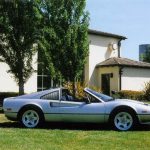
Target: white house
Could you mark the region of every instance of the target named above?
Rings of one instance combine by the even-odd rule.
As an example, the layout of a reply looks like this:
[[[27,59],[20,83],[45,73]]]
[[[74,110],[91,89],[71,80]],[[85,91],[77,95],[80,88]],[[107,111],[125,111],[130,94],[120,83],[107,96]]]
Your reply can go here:
[[[131,60],[120,57],[121,49],[121,41],[126,39],[126,37],[114,34],[98,31],[93,30],[89,30],[89,39],[90,43],[89,48],[89,55],[87,58],[87,63],[85,64],[84,75],[84,79],[86,83],[90,86],[94,86],[100,88],[104,93],[109,94],[112,89],[117,91],[122,90],[142,90],[144,83],[150,80],[150,63],[144,63]],[[42,66],[40,62],[37,63],[37,54],[34,58],[33,64],[34,68],[37,72],[32,75],[32,76],[25,85],[25,92],[27,93],[34,92],[38,90],[43,90],[50,87],[55,85],[59,81],[51,80],[51,76],[48,75],[46,70]],[[7,73],[9,69],[8,65],[4,63],[0,63],[0,92],[18,92],[18,87],[15,82],[11,75]]]
[[[130,90],[139,91],[143,90],[144,86],[145,83],[149,81],[150,81],[150,63],[148,63],[140,62],[125,58],[116,57],[112,57],[96,65],[97,75],[97,86],[101,88],[105,93],[109,94],[111,90],[119,91],[122,90]]]
[[[18,86],[13,78],[13,77],[9,72],[8,74],[9,67],[6,63],[0,62],[0,92],[18,92],[19,89]],[[32,75],[25,85],[25,92],[28,93],[34,92],[37,91],[37,74],[36,72],[32,74]],[[37,70],[37,55],[34,56],[33,66],[34,70]]]
[[[87,59],[87,63],[85,66],[85,82],[88,83],[90,84],[88,85],[99,87],[101,90],[101,83],[97,83],[99,82],[97,80],[101,81],[100,77],[98,80],[98,73],[96,67],[97,64],[103,61],[113,57],[120,57],[121,45],[121,41],[126,39],[126,37],[114,34],[98,31],[93,30],[89,30],[89,37],[90,43],[89,52],[89,56]]]
[[[107,33],[99,31],[91,30],[89,30],[90,47],[89,52],[89,56],[87,59],[87,63],[85,66],[85,80],[89,85],[90,86],[94,86],[100,88],[104,93],[109,94],[110,94],[112,90],[116,91],[125,90],[131,90],[138,91],[143,90],[144,86],[146,82],[150,81],[150,63],[146,63],[132,60],[126,58],[122,58],[120,57],[121,49],[121,41],[126,39],[126,37],[114,34]]]

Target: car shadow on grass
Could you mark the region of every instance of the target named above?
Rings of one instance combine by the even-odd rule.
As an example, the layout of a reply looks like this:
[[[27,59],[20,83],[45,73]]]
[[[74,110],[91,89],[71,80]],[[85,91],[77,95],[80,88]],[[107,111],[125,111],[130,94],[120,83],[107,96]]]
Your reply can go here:
[[[17,122],[3,122],[1,123],[0,121],[0,128],[21,128],[21,124]]]
[[[109,131],[114,129],[112,128],[111,128],[109,124],[103,124],[87,123],[68,123],[56,122],[58,123],[54,122],[50,122],[52,123],[45,123],[41,126],[37,128],[39,129],[56,130],[56,129],[61,130],[75,130],[90,131],[94,130],[95,131]],[[18,122],[7,121],[5,122],[0,122],[0,128],[22,128],[26,129]],[[140,125],[138,126],[134,129],[131,131],[150,131],[150,125]]]
[[[38,129],[47,129],[56,130],[54,129],[63,130],[110,130],[111,128],[106,124],[99,124],[83,123],[68,123],[56,122],[58,123],[54,122],[50,122],[52,123],[46,123],[42,124],[39,128],[38,126]],[[13,122],[9,121],[11,122],[7,121],[9,122],[0,122],[0,128],[25,128],[20,124],[22,123],[17,122]]]

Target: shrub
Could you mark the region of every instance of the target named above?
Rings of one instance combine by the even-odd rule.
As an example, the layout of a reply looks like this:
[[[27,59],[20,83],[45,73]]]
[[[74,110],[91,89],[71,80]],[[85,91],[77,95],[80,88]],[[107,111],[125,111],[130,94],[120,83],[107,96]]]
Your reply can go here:
[[[146,83],[145,82],[145,86],[143,91],[143,95],[144,99],[150,101],[150,81]]]
[[[3,113],[3,109],[0,105],[0,113]]]
[[[98,92],[103,93],[99,87],[93,86],[89,86],[89,88],[93,90]]]
[[[127,90],[123,90],[117,93],[119,98],[126,99],[140,100],[143,100],[143,92],[141,91],[137,91]]]
[[[81,82],[76,82],[76,95],[75,93],[76,98],[82,99],[80,98],[84,97],[84,88],[87,86],[85,84],[81,84]],[[72,82],[66,82],[63,86],[69,90],[72,95],[73,93],[73,86]]]
[[[76,82],[76,96],[75,94],[76,98],[80,99],[84,97],[85,96],[84,93],[84,88],[88,86],[87,85],[86,83]],[[70,82],[66,82],[63,86],[69,90],[71,94],[72,93],[73,95],[73,84]],[[88,87],[96,91],[101,92],[101,91],[98,87],[92,86]]]

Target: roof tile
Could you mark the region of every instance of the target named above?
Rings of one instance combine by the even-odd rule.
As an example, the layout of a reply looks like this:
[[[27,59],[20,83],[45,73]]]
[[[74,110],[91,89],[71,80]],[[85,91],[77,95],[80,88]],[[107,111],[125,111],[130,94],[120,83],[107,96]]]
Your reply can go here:
[[[150,63],[143,62],[139,61],[132,60],[127,58],[115,57],[111,58],[110,58],[96,65],[96,67],[100,67],[115,66],[122,66],[131,67],[146,68],[150,68]]]

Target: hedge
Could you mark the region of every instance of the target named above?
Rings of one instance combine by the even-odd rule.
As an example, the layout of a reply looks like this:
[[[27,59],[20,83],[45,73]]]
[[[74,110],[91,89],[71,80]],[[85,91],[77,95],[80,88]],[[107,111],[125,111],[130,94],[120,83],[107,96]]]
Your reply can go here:
[[[144,97],[144,93],[141,91],[137,91],[127,90],[123,90],[119,92],[114,95],[115,98],[126,99],[139,100],[139,101],[144,100],[145,100]]]

